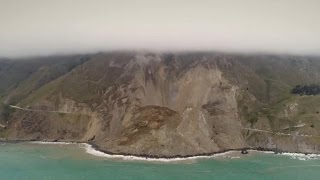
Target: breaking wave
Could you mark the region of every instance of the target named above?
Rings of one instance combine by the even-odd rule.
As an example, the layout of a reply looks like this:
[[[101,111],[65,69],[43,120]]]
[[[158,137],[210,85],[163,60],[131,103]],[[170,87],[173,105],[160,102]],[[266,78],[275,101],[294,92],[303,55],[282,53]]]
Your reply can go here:
[[[147,161],[169,162],[182,161],[192,160],[201,159],[205,159],[222,156],[225,156],[233,152],[237,152],[235,151],[230,151],[213,155],[209,156],[198,156],[179,158],[156,158],[144,157],[129,155],[116,155],[108,154],[94,149],[91,145],[84,143],[80,145],[82,145],[85,149],[87,153],[92,155],[100,157],[104,157],[114,159],[130,160]]]
[[[145,157],[130,155],[126,155],[108,154],[104,152],[97,150],[89,144],[85,143],[63,142],[54,142],[38,141],[35,141],[30,143],[41,144],[66,145],[75,144],[76,144],[85,149],[85,152],[94,156],[107,158],[112,159],[130,160],[141,161],[148,161],[167,162],[184,161],[202,159],[207,159],[219,157],[225,157],[231,154],[240,151],[229,151],[222,153],[218,153],[213,155],[203,156],[182,157],[172,158],[157,158]],[[283,153],[279,154],[276,155],[278,155],[289,156],[291,159],[304,160],[320,159],[320,154],[313,154],[293,153]],[[265,151],[249,150],[249,152],[260,152],[270,154],[274,154],[274,152],[272,151]],[[232,156],[229,158],[233,159],[240,158],[240,156],[236,157]]]

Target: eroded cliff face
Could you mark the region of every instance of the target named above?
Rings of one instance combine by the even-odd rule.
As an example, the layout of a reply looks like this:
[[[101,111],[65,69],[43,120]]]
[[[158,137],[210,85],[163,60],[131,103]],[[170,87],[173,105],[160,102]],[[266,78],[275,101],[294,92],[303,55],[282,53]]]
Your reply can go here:
[[[237,87],[232,85],[223,77],[221,72],[214,63],[191,62],[182,71],[182,65],[177,61],[171,61],[175,64],[165,64],[160,57],[142,57],[152,59],[147,62],[140,62],[139,56],[134,60],[138,63],[132,81],[126,86],[121,87],[123,92],[132,91],[130,96],[126,93],[121,94],[116,101],[120,101],[125,102],[123,106],[117,104],[115,109],[126,109],[125,113],[120,110],[111,123],[117,127],[110,127],[109,131],[119,128],[119,133],[112,134],[111,137],[107,137],[101,142],[101,146],[115,152],[128,152],[134,154],[140,153],[158,155],[187,155],[191,154],[213,152],[231,148],[239,148],[247,146],[241,134],[241,124],[237,114],[237,110],[236,93]],[[120,128],[119,126],[119,119],[122,119]]]
[[[127,153],[127,154],[164,156],[191,155],[216,152],[224,150],[248,147],[255,147],[276,148],[288,151],[319,152],[319,126],[316,122],[318,117],[311,118],[300,117],[302,111],[294,110],[298,104],[293,108],[292,101],[296,101],[298,97],[292,97],[281,99],[279,92],[285,92],[284,88],[280,85],[267,82],[263,74],[259,74],[251,65],[233,57],[208,54],[185,54],[181,55],[146,53],[113,53],[96,55],[86,62],[78,66],[68,73],[45,85],[17,104],[22,109],[18,109],[12,114],[6,136],[10,139],[50,139],[88,141],[97,145],[100,149],[115,153]],[[276,96],[275,102],[266,102],[263,90],[269,98]],[[271,91],[274,86],[282,90]],[[313,137],[300,136],[307,133]],[[299,106],[305,107],[299,102]]]

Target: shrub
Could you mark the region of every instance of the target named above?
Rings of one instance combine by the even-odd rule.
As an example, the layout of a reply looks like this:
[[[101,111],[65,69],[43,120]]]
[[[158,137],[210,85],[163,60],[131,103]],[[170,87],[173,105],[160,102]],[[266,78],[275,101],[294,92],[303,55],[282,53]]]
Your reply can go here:
[[[291,90],[292,95],[293,94],[306,95],[316,95],[320,94],[320,86],[315,84],[310,84],[312,85],[298,85]]]
[[[2,104],[1,111],[2,109],[1,114],[1,115],[4,121],[8,121],[10,116],[14,111],[14,109],[10,107],[10,106],[6,104]]]

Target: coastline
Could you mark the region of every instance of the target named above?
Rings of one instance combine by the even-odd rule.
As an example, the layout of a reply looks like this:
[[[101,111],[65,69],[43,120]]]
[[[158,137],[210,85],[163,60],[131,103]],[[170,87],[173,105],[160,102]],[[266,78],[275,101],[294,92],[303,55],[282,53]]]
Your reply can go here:
[[[185,161],[189,160],[206,159],[218,157],[223,156],[234,153],[240,153],[244,156],[247,155],[240,152],[245,151],[250,153],[257,152],[279,155],[283,155],[292,157],[293,159],[304,160],[313,159],[317,157],[320,157],[320,153],[291,152],[287,151],[282,151],[275,149],[271,149],[259,147],[257,148],[250,147],[234,149],[228,149],[220,151],[215,152],[198,154],[192,155],[182,155],[164,156],[160,156],[144,154],[115,153],[100,149],[94,144],[90,142],[78,141],[69,141],[47,140],[41,140],[43,141],[35,140],[8,140],[0,139],[0,143],[23,143],[46,144],[56,145],[55,144],[67,145],[71,144],[78,145],[82,148],[84,148],[87,153],[97,157],[103,157],[113,159],[129,160],[140,161],[149,161],[168,162]]]

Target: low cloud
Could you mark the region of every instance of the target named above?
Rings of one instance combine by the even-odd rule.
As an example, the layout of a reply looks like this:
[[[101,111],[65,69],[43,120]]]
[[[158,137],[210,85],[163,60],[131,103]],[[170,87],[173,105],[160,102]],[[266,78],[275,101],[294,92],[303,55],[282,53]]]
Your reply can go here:
[[[26,1],[16,0],[1,0],[0,13],[0,56],[7,56],[12,57],[19,56],[42,55],[68,53],[80,53],[115,50],[143,50],[166,51],[184,51],[189,50],[193,51],[204,50],[247,52],[265,52],[303,54],[320,54],[320,13],[319,9],[320,1],[316,0],[190,0],[126,0],[54,0],[30,0]]]

